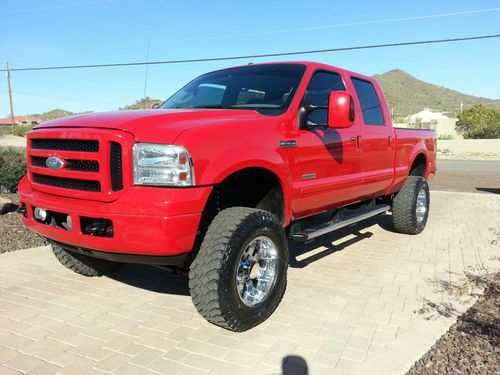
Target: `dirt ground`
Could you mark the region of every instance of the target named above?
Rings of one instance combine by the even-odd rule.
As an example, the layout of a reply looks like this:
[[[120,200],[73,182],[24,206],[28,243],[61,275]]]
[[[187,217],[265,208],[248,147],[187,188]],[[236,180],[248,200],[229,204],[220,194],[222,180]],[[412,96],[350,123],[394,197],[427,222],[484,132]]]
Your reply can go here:
[[[409,371],[406,375],[465,374],[498,374],[500,367],[500,273],[497,273],[488,285],[484,294],[466,313],[459,317],[457,322],[433,346]]]
[[[12,211],[4,215],[0,215],[0,253],[24,249],[32,247],[42,246],[47,244],[46,240],[29,230],[25,228],[18,213],[14,211]],[[17,194],[0,194],[3,197],[10,199],[13,203],[17,203]]]

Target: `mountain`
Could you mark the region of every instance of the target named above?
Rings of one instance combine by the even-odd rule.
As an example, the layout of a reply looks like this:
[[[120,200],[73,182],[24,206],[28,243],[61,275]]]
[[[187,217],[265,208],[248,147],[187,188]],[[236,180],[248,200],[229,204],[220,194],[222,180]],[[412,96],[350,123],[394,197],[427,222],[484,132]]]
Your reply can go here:
[[[445,112],[448,112],[450,117],[453,117],[460,113],[460,106],[463,102],[463,108],[466,109],[476,104],[483,104],[491,108],[500,109],[500,100],[495,100],[469,95],[422,81],[399,69],[395,69],[382,74],[378,74],[373,76],[379,83],[392,110],[396,119],[401,118],[428,108]]]
[[[135,103],[119,108],[121,110],[127,110],[146,109],[151,109],[153,104],[157,103],[160,104],[162,103],[162,100],[148,97],[141,99],[135,101]]]
[[[61,109],[55,109],[50,111],[42,113],[28,115],[32,117],[37,117],[44,121],[55,119],[62,117],[74,115],[80,113],[77,113]],[[88,112],[81,112],[84,113],[90,113]]]
[[[404,117],[418,112],[426,108],[447,112],[450,117],[456,116],[460,111],[460,106],[462,102],[464,110],[476,104],[483,104],[491,108],[500,109],[500,99],[496,100],[469,95],[422,81],[399,69],[395,69],[382,74],[378,74],[373,76],[380,84],[390,107],[393,111],[396,122],[404,121]],[[154,103],[161,103],[163,100],[147,97],[143,99],[136,100],[135,103],[119,108],[120,110],[139,109],[150,109]],[[40,117],[43,121],[56,118],[76,114],[72,112],[60,109],[56,109],[40,114],[34,114],[29,116],[36,117]]]

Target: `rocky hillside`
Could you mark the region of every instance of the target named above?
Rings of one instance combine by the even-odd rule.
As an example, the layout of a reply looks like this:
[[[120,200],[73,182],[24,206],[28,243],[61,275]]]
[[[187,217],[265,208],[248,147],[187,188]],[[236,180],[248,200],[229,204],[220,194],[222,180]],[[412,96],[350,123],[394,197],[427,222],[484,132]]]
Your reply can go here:
[[[415,113],[427,108],[448,112],[453,116],[460,112],[460,104],[463,103],[464,109],[480,103],[492,108],[500,109],[500,100],[495,100],[468,95],[457,91],[442,87],[422,81],[401,70],[397,69],[373,76],[380,84],[389,103],[389,105],[393,110],[395,116],[402,117]]]

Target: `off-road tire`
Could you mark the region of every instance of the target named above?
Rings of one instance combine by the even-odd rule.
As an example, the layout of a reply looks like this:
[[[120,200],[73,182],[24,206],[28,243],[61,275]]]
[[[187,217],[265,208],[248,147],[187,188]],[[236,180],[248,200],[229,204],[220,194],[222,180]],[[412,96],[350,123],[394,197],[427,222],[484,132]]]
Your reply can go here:
[[[78,274],[89,277],[101,276],[111,272],[120,268],[123,264],[118,262],[114,262],[98,258],[90,257],[65,250],[60,245],[52,243],[52,250],[55,256],[62,265]]]
[[[214,218],[207,231],[199,252],[191,265],[189,273],[189,284],[192,300],[199,313],[208,321],[216,325],[232,331],[241,332],[249,329],[265,321],[275,310],[279,304],[285,292],[286,286],[286,276],[288,265],[288,250],[286,236],[283,228],[276,216],[267,211],[257,209],[241,207],[234,207],[223,210]],[[273,287],[264,301],[256,306],[252,307],[245,305],[241,300],[237,292],[235,276],[240,259],[245,247],[250,241],[259,236],[266,236],[272,240],[276,247],[278,259],[277,273]]]
[[[396,231],[400,233],[413,235],[421,233],[425,227],[428,219],[430,201],[429,186],[423,177],[415,176],[409,176],[402,188],[393,199],[392,208],[393,223]],[[419,192],[423,189],[426,195],[426,212],[422,222],[418,223],[416,210],[417,206],[417,199]]]

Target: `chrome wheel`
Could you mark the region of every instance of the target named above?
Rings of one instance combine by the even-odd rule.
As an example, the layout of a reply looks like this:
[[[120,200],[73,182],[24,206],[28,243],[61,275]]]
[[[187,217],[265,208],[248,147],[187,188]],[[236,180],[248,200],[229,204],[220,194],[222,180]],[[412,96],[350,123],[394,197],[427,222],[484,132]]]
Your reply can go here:
[[[246,306],[254,307],[262,303],[270,293],[276,281],[278,261],[277,250],[276,246],[270,238],[265,236],[261,236],[252,240],[245,248],[239,262],[238,268],[236,272],[236,281],[237,291],[240,299]]]
[[[416,215],[417,221],[419,224],[423,222],[425,218],[427,211],[427,196],[426,192],[422,187],[419,192],[417,197],[416,206]]]

